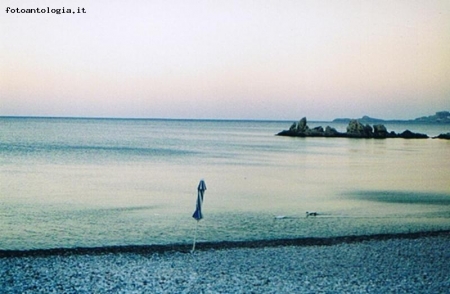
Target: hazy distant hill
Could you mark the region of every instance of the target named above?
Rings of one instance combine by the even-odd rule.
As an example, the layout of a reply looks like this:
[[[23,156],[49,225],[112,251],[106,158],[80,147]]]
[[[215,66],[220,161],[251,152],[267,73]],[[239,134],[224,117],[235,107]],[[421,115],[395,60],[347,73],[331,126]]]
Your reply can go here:
[[[450,123],[450,112],[448,111],[439,111],[441,112],[436,112],[436,114],[434,115],[421,117],[414,120],[414,122],[436,123]]]
[[[375,118],[373,118],[368,116],[364,116],[361,118],[360,118],[355,119],[359,121],[362,123],[382,123],[386,122],[386,120]],[[350,122],[353,119],[349,118],[337,118],[333,120],[333,122],[346,123]]]
[[[433,115],[421,117],[415,119],[407,120],[386,120],[364,116],[361,118],[356,119],[362,123],[373,124],[391,122],[404,122],[427,123],[450,124],[450,111],[440,111]],[[332,121],[334,122],[347,123],[352,119],[348,118],[337,118]]]

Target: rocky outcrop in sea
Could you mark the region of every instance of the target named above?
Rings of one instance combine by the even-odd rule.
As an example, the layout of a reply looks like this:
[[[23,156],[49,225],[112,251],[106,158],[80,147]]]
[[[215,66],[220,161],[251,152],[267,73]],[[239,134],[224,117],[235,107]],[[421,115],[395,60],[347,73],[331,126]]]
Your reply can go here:
[[[401,133],[389,132],[383,124],[376,124],[372,126],[368,124],[364,125],[359,120],[350,120],[345,133],[340,132],[328,125],[324,130],[321,126],[313,128],[309,128],[306,117],[304,117],[298,122],[293,123],[289,129],[282,131],[277,134],[279,136],[302,137],[335,137],[358,138],[373,138],[378,139],[393,138],[416,139],[425,139],[430,137],[425,134],[411,132],[409,129]]]
[[[434,139],[443,139],[450,140],[450,131],[449,133],[441,134],[435,137],[432,138]]]

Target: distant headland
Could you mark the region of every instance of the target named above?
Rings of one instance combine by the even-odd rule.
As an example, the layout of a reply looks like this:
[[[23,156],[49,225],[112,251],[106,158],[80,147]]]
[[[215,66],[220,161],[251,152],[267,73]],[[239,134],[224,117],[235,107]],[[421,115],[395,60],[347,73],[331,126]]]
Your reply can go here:
[[[370,123],[393,123],[397,122],[418,123],[422,123],[445,124],[450,124],[450,111],[440,111],[433,114],[435,115],[425,116],[409,120],[386,120],[377,118],[373,118],[368,116],[364,116],[355,120],[365,124]],[[331,122],[340,123],[348,123],[354,119],[348,118],[336,118]]]
[[[328,126],[325,129],[321,126],[313,128],[309,128],[306,117],[304,117],[298,122],[294,122],[288,130],[281,131],[276,135],[280,136],[301,137],[334,137],[357,138],[370,138],[379,139],[392,138],[415,139],[426,139],[430,137],[425,134],[411,132],[410,130],[406,130],[402,133],[388,132],[385,126],[380,123],[385,122],[432,123],[450,123],[450,112],[446,111],[441,111],[431,116],[418,118],[414,120],[404,121],[397,120],[390,121],[372,118],[364,116],[360,119],[336,119],[332,122],[342,123],[349,122],[345,133],[337,131],[335,128]],[[445,139],[450,139],[450,133],[446,133],[432,138]],[[375,123],[372,127],[367,123]]]

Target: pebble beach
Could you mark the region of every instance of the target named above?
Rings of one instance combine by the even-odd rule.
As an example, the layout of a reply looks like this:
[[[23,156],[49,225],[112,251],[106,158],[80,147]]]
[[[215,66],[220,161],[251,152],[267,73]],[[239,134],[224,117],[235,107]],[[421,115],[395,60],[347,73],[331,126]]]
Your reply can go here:
[[[450,285],[450,233],[444,232],[439,234],[409,237],[376,238],[354,242],[339,242],[329,245],[282,246],[254,246],[254,248],[202,248],[202,244],[198,244],[197,250],[193,253],[172,250],[160,252],[107,252],[92,254],[50,254],[46,255],[20,254],[2,255],[0,259],[0,288],[3,293],[449,293]]]

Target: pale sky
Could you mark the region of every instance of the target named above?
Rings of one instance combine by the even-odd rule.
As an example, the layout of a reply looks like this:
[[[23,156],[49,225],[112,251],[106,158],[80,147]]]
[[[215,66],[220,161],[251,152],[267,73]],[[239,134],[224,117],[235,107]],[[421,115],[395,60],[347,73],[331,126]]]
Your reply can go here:
[[[433,114],[437,111],[450,109],[450,1],[349,0],[345,1],[260,0],[160,1],[71,0],[42,0],[36,1],[0,0],[0,116],[66,116],[159,118],[296,120],[304,116],[311,120],[331,120],[337,117],[360,117],[364,115],[388,119],[393,118],[406,119]],[[75,11],[81,6],[87,13],[65,14],[31,14],[6,12],[7,7],[23,9],[34,8],[49,9],[69,8]]]

